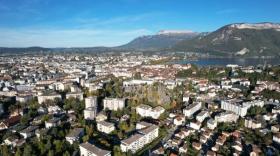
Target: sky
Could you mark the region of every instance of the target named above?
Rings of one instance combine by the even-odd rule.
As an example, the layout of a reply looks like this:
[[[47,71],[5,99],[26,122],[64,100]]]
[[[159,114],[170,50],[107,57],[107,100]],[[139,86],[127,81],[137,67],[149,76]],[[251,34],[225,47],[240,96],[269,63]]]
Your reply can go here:
[[[116,46],[124,44],[139,36],[154,34],[161,30],[191,30],[197,32],[208,32],[213,31],[226,24],[246,22],[250,23],[267,22],[280,22],[280,0],[0,0],[0,47],[27,47],[31,46],[54,47],[82,47],[105,46]]]

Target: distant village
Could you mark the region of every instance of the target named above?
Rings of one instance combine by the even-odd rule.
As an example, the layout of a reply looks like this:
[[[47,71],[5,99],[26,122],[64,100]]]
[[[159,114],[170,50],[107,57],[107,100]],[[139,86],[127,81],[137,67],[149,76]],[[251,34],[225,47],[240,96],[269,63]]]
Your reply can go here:
[[[280,66],[265,65],[243,66],[232,64],[225,66],[198,66],[191,64],[180,64],[170,62],[172,56],[121,53],[114,55],[103,54],[97,55],[60,54],[0,56],[0,155],[7,156],[57,155],[70,156],[128,156],[141,155],[154,156],[203,155],[207,156],[230,155],[238,156],[243,155],[257,156],[264,155],[280,155]]]

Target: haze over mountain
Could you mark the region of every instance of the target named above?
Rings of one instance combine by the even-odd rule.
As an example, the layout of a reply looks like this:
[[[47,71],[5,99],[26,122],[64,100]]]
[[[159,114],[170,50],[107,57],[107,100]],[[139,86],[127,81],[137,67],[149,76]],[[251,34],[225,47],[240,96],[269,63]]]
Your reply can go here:
[[[185,40],[176,44],[172,49],[175,50],[187,51],[200,52],[219,55],[232,56],[280,56],[280,24],[276,23],[258,23],[254,24],[242,23],[237,23],[224,26],[217,30],[204,36],[197,37],[193,39],[189,40]]]
[[[170,48],[180,41],[186,41],[200,35],[200,33],[190,31],[172,30],[162,30],[157,33],[158,34],[152,35],[142,36],[137,38],[126,44],[118,47],[118,48],[127,49],[146,50],[156,50],[161,49]]]

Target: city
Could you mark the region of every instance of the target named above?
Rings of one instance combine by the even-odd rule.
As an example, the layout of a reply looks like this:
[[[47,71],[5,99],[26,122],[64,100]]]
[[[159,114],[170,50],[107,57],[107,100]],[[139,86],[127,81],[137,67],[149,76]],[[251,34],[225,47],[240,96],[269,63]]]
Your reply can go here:
[[[0,151],[20,155],[31,155],[35,153],[42,155],[52,155],[56,154],[65,155],[96,155],[100,156],[119,155],[198,155],[228,155],[232,153],[236,155],[256,155],[263,153],[279,154],[280,134],[279,114],[280,110],[280,86],[279,82],[280,74],[280,67],[268,65],[250,66],[243,67],[238,65],[230,64],[224,67],[200,67],[189,64],[184,65],[171,63],[175,57],[155,55],[151,56],[133,53],[127,53],[117,56],[74,55],[67,55],[55,54],[30,56],[24,55],[9,57],[1,56],[1,92],[1,121],[0,125],[2,145]]]
[[[280,0],[102,0],[0,0],[0,156],[280,156]]]

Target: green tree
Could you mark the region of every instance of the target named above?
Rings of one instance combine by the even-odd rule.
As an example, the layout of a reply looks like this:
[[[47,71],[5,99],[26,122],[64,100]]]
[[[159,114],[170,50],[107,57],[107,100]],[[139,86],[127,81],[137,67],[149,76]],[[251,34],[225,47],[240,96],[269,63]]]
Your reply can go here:
[[[54,156],[54,151],[53,150],[49,150],[48,155],[49,156]]]
[[[114,156],[122,156],[122,155],[121,151],[120,146],[116,145],[113,147],[113,150]]]
[[[9,147],[5,145],[1,145],[1,155],[6,156],[11,156],[10,152],[8,148]]]
[[[23,156],[32,156],[33,154],[32,146],[28,144],[27,143],[24,147]]]
[[[63,156],[71,156],[69,152],[67,150],[64,154],[63,152]]]
[[[55,140],[54,142],[55,148],[55,152],[58,154],[62,152],[63,150],[63,145],[62,141],[58,140]]]
[[[16,151],[15,156],[22,156],[22,152],[20,148],[18,147]]]
[[[253,106],[255,107],[252,107],[248,110],[247,115],[249,116],[253,116],[261,114],[265,114],[267,112],[265,107]]]

